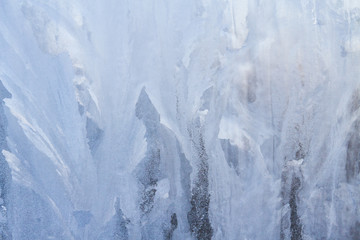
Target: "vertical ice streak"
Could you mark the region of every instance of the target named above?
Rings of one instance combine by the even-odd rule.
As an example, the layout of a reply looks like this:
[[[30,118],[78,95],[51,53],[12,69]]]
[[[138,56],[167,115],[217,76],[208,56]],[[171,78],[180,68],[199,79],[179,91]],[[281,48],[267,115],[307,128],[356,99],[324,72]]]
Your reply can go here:
[[[209,193],[209,174],[208,157],[206,152],[204,140],[201,132],[201,128],[195,129],[195,131],[191,134],[193,139],[193,146],[196,153],[195,154],[198,158],[197,165],[198,163],[198,170],[192,190],[191,201],[191,208],[187,215],[191,231],[196,239],[201,240],[208,240],[212,239],[213,233],[213,229],[210,222],[209,215],[210,194]]]
[[[0,151],[1,149],[0,158],[0,238],[6,240],[12,239],[12,235],[9,227],[8,210],[11,203],[11,199],[9,198],[9,194],[11,186],[11,172],[8,164],[2,151],[8,149],[6,140],[7,134],[7,120],[6,116],[4,112],[4,98],[11,98],[11,94],[7,91],[0,79],[0,99],[1,103],[0,110]]]

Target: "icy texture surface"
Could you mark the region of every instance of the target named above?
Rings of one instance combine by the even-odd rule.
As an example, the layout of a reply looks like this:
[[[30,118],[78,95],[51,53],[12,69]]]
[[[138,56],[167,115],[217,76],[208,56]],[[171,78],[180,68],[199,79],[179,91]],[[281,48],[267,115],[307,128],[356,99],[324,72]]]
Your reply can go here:
[[[0,240],[75,239],[105,240],[110,239],[176,240],[243,239],[360,239],[360,2],[356,0],[152,0],[145,1],[104,0],[0,0]]]

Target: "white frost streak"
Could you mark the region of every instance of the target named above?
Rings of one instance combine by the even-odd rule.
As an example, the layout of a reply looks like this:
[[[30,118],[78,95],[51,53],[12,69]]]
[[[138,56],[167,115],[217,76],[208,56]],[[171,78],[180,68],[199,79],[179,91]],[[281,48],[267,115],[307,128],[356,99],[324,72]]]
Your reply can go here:
[[[47,137],[45,133],[39,127],[35,127],[31,124],[20,114],[16,112],[11,112],[18,120],[23,129],[25,134],[28,138],[33,143],[36,148],[42,152],[51,159],[57,168],[60,174],[64,179],[68,186],[71,190],[71,186],[69,182],[69,178],[70,170],[66,164],[65,164],[60,155]]]

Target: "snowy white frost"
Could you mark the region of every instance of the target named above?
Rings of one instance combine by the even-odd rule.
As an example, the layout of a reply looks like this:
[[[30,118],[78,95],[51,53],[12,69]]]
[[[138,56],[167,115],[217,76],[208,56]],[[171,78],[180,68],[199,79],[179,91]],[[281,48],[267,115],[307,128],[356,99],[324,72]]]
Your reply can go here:
[[[140,239],[147,240],[199,240],[286,239],[297,240],[320,239],[360,239],[360,2],[356,0],[74,0],[0,0],[0,180],[0,239],[29,240],[47,239],[80,240]]]

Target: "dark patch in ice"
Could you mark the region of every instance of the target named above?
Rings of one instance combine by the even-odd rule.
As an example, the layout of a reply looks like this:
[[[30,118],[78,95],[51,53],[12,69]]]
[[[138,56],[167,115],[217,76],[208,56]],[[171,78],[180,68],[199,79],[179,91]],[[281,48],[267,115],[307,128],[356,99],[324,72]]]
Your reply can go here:
[[[299,193],[302,183],[302,176],[301,169],[302,157],[298,160],[294,160],[286,162],[283,170],[281,179],[282,183],[281,193],[282,203],[282,214],[280,226],[280,239],[302,240],[302,225],[298,210],[299,201]]]
[[[300,219],[298,215],[297,204],[297,194],[301,184],[300,180],[298,177],[294,176],[292,180],[291,186],[289,203],[291,212],[290,217],[290,221],[291,225],[290,226],[291,236],[291,240],[301,240],[302,238],[302,225]]]
[[[347,52],[344,46],[339,47],[341,48],[341,52],[340,53],[341,57],[346,57],[348,53]]]
[[[161,150],[157,149],[154,151],[152,149],[147,152],[146,156],[143,160],[138,166],[139,170],[137,175],[138,179],[142,184],[142,185],[146,188],[150,186],[156,186],[157,182],[159,181],[160,175],[160,169],[159,169],[161,154],[160,156],[160,151]]]
[[[84,227],[88,224],[89,224],[93,216],[90,211],[80,210],[78,211],[74,211],[73,214],[74,217],[77,222],[79,228],[83,228]]]
[[[174,232],[178,225],[178,222],[176,213],[174,213],[171,215],[170,226],[168,229],[164,229],[164,239],[167,240],[172,240],[173,236],[173,232]]]
[[[115,219],[115,224],[114,239],[125,240],[129,239],[128,238],[128,233],[127,224],[131,223],[130,222],[125,216],[122,211],[120,205],[120,199],[118,198],[116,199],[115,208],[116,212]]]
[[[357,176],[360,172],[360,134],[359,136],[360,130],[360,120],[357,120],[353,125],[348,136],[347,148],[346,163],[345,168],[346,172],[346,176],[347,182],[349,182]]]
[[[138,166],[136,175],[139,181],[143,185],[143,189],[141,194],[141,198],[139,206],[143,214],[147,214],[151,211],[153,207],[154,199],[156,192],[156,187],[160,177],[160,171],[159,167],[160,163],[160,151],[158,148],[154,153],[151,148],[146,155],[146,156]]]
[[[229,166],[230,167],[235,169],[238,174],[238,169],[240,154],[239,148],[231,144],[229,139],[220,139],[221,146],[228,164]]]
[[[360,107],[360,89],[358,89],[354,91],[351,98],[350,105],[350,112],[353,113],[359,109]]]
[[[98,124],[93,120],[91,118],[87,117],[86,122],[86,128],[87,134],[86,136],[88,140],[88,144],[92,155],[94,155],[102,139],[103,134],[103,130],[99,128]]]
[[[209,212],[210,196],[209,192],[208,169],[208,156],[206,152],[205,145],[202,135],[200,134],[198,142],[193,144],[198,153],[199,164],[199,168],[195,182],[195,185],[192,190],[192,194],[190,202],[191,208],[187,216],[190,227],[192,233],[196,239],[201,240],[210,240],[213,234],[213,230],[210,223],[209,216]]]
[[[192,170],[192,168],[188,160],[185,155],[182,151],[179,145],[179,143],[177,143],[178,153],[179,151],[180,163],[180,168],[181,184],[183,188],[184,194],[186,199],[190,199],[191,195],[191,182],[190,177]]]
[[[85,110],[84,106],[82,104],[78,103],[78,110],[80,115],[82,116],[84,114]]]
[[[146,128],[147,134],[146,136],[155,136],[155,134],[158,134],[159,127],[160,123],[160,116],[153,105],[146,92],[145,88],[143,88],[141,92],[137,103],[136,104],[136,115],[139,119],[143,121]]]
[[[157,190],[155,189],[156,185],[153,185],[153,187],[149,189],[146,189],[142,194],[142,196],[140,204],[140,208],[142,212],[142,213],[147,214],[153,209],[154,198]]]
[[[298,149],[295,154],[295,159],[297,160],[304,159],[306,155],[305,150],[304,152],[304,148],[302,144],[303,143],[299,143],[298,145]]]
[[[255,102],[257,98],[256,94],[257,86],[257,81],[256,76],[249,76],[247,83],[247,99],[248,103],[253,103]]]
[[[149,214],[153,207],[154,199],[156,192],[156,188],[157,184],[160,179],[160,163],[161,155],[159,143],[160,133],[159,135],[160,125],[160,117],[158,113],[149,98],[144,87],[140,94],[138,101],[136,105],[136,116],[141,120],[142,120],[146,128],[146,132],[145,136],[147,141],[147,151],[145,156],[137,167],[136,171],[136,175],[139,181],[142,185],[142,189],[141,198],[139,206],[143,214]]]
[[[224,152],[224,156],[227,162],[229,167],[233,168],[238,176],[241,176],[246,178],[249,174],[249,173],[248,169],[251,168],[252,162],[253,162],[253,158],[252,154],[250,150],[250,145],[249,141],[250,140],[245,137],[244,137],[242,142],[243,144],[243,148],[240,148],[236,145],[231,144],[230,139],[220,139],[220,143],[223,151]]]
[[[210,109],[210,105],[211,99],[213,95],[213,87],[210,87],[204,91],[202,96],[201,97],[202,105],[199,110],[203,111],[208,109],[209,111]]]

